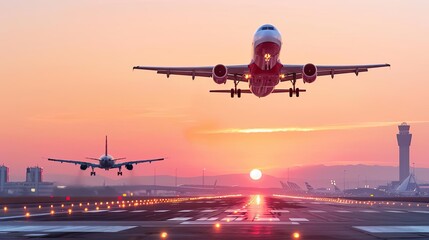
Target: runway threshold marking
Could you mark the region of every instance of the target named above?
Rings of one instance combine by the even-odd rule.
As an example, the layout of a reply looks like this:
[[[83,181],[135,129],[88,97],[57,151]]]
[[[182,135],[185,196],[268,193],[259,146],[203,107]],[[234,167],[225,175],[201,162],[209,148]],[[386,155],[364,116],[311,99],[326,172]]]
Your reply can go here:
[[[261,222],[243,221],[236,222],[232,221],[234,222],[222,222],[222,225],[300,225],[300,223],[296,222]],[[214,222],[200,221],[186,221],[179,224],[184,225],[212,225],[213,223]]]
[[[374,233],[429,233],[429,226],[354,226],[354,228],[362,230],[367,232]]]

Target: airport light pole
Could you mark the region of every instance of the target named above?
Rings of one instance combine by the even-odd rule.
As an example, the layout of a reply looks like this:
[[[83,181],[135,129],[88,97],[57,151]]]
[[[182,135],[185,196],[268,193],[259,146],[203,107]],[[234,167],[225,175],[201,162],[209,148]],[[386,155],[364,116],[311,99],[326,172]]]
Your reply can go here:
[[[359,174],[358,177],[357,188],[359,188],[360,176]]]
[[[202,185],[204,188],[205,184],[205,178],[204,180],[205,176],[205,170],[207,169],[203,168],[202,182]]]
[[[177,188],[177,167],[175,170],[175,185]]]
[[[343,191],[345,191],[346,187],[346,181],[345,183],[346,179],[345,181],[346,177],[346,170],[344,170],[343,179]]]

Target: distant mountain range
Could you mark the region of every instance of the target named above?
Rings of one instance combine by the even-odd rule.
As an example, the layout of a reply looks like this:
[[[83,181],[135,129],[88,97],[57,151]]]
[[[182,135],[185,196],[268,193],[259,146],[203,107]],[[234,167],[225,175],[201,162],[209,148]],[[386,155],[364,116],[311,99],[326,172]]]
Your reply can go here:
[[[344,186],[344,178],[346,188],[362,187],[366,184],[372,187],[385,184],[398,179],[398,167],[389,166],[365,165],[338,165],[334,166],[316,165],[311,166],[293,167],[289,169],[289,180],[304,188],[304,182],[309,182],[314,188],[323,187],[329,187],[331,180],[335,180],[338,187],[342,189]],[[133,176],[131,172],[124,172],[124,176],[119,176],[113,175],[108,177],[102,176],[98,176],[92,177],[82,171],[77,176],[69,175],[58,175],[45,172],[44,180],[54,182],[58,185],[90,185],[94,186],[107,185],[127,185],[154,184],[154,176]],[[205,185],[213,185],[216,180],[218,185],[231,186],[256,187],[281,187],[280,181],[287,181],[288,176],[276,176],[265,175],[258,181],[254,181],[250,179],[248,174],[225,174],[227,175],[205,176],[204,181]],[[197,176],[193,177],[177,177],[177,185],[190,184],[195,184],[202,185],[202,176]],[[415,170],[418,183],[429,183],[429,168],[419,168]],[[175,176],[160,175],[156,177],[156,184],[162,185],[175,186]]]

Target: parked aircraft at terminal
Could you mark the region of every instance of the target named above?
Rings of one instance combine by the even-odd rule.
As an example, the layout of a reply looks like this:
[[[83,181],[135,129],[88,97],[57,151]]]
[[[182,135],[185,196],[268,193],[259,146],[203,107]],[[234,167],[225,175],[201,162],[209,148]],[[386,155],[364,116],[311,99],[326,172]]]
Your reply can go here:
[[[87,159],[99,161],[99,164],[95,163],[80,161],[70,160],[58,159],[48,158],[49,161],[53,161],[63,163],[63,162],[67,163],[71,163],[76,165],[80,165],[80,170],[86,170],[90,166],[92,170],[90,174],[91,176],[95,176],[96,174],[94,170],[95,168],[99,168],[107,170],[111,169],[118,168],[117,176],[122,175],[122,171],[121,170],[124,165],[127,170],[132,170],[134,164],[144,163],[164,160],[164,158],[151,159],[145,160],[139,160],[117,163],[115,162],[126,158],[114,158],[108,154],[108,146],[107,137],[106,135],[105,144],[105,154],[98,158],[87,158]]]
[[[282,64],[279,59],[282,43],[281,33],[272,25],[266,24],[260,27],[256,32],[253,39],[253,56],[250,64],[242,65],[227,65],[219,64],[215,66],[191,67],[168,67],[146,66],[136,66],[132,69],[150,70],[157,71],[158,74],[166,74],[167,78],[171,75],[181,75],[192,76],[192,80],[196,77],[206,77],[213,78],[214,82],[218,84],[224,84],[229,80],[234,82],[234,87],[229,90],[210,90],[210,92],[225,93],[230,93],[231,97],[237,96],[239,99],[243,93],[252,93],[258,97],[264,97],[272,93],[289,93],[290,98],[294,95],[299,97],[300,93],[307,90],[296,87],[296,81],[302,78],[304,83],[313,83],[318,76],[331,76],[332,79],[335,75],[342,74],[353,73],[357,76],[361,72],[367,72],[369,68],[389,67],[389,64],[346,65],[317,65],[310,63],[299,65],[294,65]],[[288,81],[292,83],[292,87],[288,89],[275,89],[280,82],[286,82]],[[240,82],[244,82],[249,85],[249,89],[241,89],[237,87]]]

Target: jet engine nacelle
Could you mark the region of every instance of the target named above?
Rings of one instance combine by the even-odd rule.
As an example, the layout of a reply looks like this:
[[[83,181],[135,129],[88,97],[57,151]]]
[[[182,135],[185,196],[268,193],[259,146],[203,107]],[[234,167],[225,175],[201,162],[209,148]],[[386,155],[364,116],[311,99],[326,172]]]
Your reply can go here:
[[[132,170],[133,169],[133,165],[131,164],[126,164],[125,166],[127,170]]]
[[[213,80],[218,84],[225,84],[227,80],[228,71],[226,66],[221,64],[219,64],[215,66],[212,71]]]
[[[303,66],[302,73],[303,81],[307,83],[311,83],[315,81],[317,76],[317,67],[313,64],[309,63]]]
[[[81,171],[82,170],[86,170],[88,167],[88,165],[83,164],[81,165],[80,166]]]

